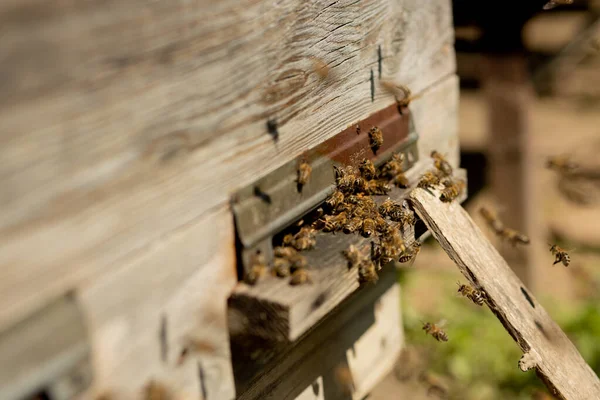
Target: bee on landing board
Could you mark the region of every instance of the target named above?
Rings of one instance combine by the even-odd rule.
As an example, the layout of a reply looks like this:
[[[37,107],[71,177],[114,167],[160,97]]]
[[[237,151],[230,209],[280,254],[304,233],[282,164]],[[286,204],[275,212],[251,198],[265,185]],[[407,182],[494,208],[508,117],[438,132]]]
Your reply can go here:
[[[378,280],[378,276],[376,267],[373,261],[369,259],[364,259],[359,265],[358,272],[359,278],[359,282],[364,283],[376,283]]]
[[[428,322],[423,324],[423,328],[422,329],[426,332],[424,333],[429,334],[437,340],[440,341],[447,342],[448,340],[448,335],[441,328],[442,323],[434,324]]]
[[[461,295],[469,299],[477,305],[481,306],[484,304],[485,296],[485,292],[481,290],[475,289],[471,286],[466,284],[462,284],[459,282],[457,282],[458,286],[459,286],[458,291]]]
[[[369,130],[368,134],[369,136],[370,146],[374,154],[377,154],[377,152],[381,147],[383,144],[383,134],[381,130],[377,127],[373,127]]]
[[[302,160],[299,164],[297,172],[297,182],[298,192],[301,192],[303,187],[308,181],[312,172],[312,167],[305,161],[307,160]]]
[[[396,210],[401,209],[401,205],[398,203],[388,198],[380,205],[378,210],[380,214],[384,216],[388,216]]]
[[[430,155],[433,159],[435,168],[446,176],[452,176],[453,173],[453,169],[449,162],[447,161],[443,155],[435,150],[433,150]]]
[[[333,210],[340,204],[344,201],[344,195],[341,191],[337,190],[326,200],[326,202],[327,206],[332,210]]]
[[[265,257],[260,251],[258,251],[250,257],[250,265],[249,270],[246,275],[244,279],[247,284],[254,285],[258,280],[258,279],[265,275],[268,269]]]
[[[422,175],[417,185],[417,187],[425,189],[432,188],[440,184],[442,176],[438,170],[429,170]]]
[[[376,175],[376,169],[372,161],[367,159],[363,159],[359,166],[359,170],[361,174],[364,179],[369,180],[373,179]]]
[[[361,229],[361,235],[366,238],[370,237],[376,230],[376,224],[374,219],[369,217],[364,219],[363,218]]]
[[[273,275],[281,278],[289,276],[290,274],[291,263],[287,257],[282,257],[276,256],[273,261],[272,270]]]
[[[387,195],[391,190],[391,189],[390,185],[386,182],[382,180],[372,180],[367,182],[367,188],[366,192],[371,195]]]
[[[342,252],[342,253],[344,257],[348,262],[348,268],[351,269],[355,267],[358,267],[363,257],[361,253],[354,245],[350,245],[347,249]]]
[[[550,244],[550,252],[555,256],[555,260],[553,264],[554,265],[560,262],[566,267],[568,267],[571,261],[570,257],[567,251],[564,249],[555,244],[554,245]]]
[[[325,232],[334,232],[342,229],[345,224],[347,223],[348,219],[348,215],[345,211],[333,216],[325,216],[323,222],[324,225],[323,230]]]
[[[416,241],[411,245],[410,249],[408,249],[402,253],[398,259],[398,262],[402,263],[406,263],[412,260],[417,256],[421,249],[421,243],[417,241]]]
[[[453,181],[449,182],[447,186],[443,189],[440,195],[440,200],[443,202],[451,202],[460,196],[461,193],[465,190],[466,186],[466,182],[463,180]]]
[[[294,286],[304,284],[308,284],[312,283],[312,281],[308,272],[305,268],[298,268],[293,272],[289,283]]]
[[[343,227],[343,232],[346,234],[350,234],[355,232],[361,229],[363,225],[363,221],[359,216],[349,219],[347,222]]]
[[[307,250],[312,248],[316,245],[315,230],[312,226],[303,226],[298,233],[296,233],[292,242],[292,246],[298,251]]]
[[[355,183],[357,179],[357,173],[355,169],[351,166],[347,166],[342,168],[335,166],[334,169],[335,169],[336,181],[337,189],[343,192],[352,192],[355,187]]]

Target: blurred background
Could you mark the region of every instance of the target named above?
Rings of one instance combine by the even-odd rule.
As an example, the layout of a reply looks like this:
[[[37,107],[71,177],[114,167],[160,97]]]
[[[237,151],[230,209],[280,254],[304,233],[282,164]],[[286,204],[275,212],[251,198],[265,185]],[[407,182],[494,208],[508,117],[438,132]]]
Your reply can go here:
[[[544,11],[535,5],[530,11],[513,2],[454,1],[454,18],[456,33],[457,69],[461,80],[460,103],[460,126],[461,166],[468,171],[469,197],[464,206],[485,233],[505,257],[513,269],[566,332],[596,373],[600,374],[600,10],[600,1],[576,1]],[[403,294],[402,304],[407,347],[397,367],[396,375],[411,399],[429,398],[474,399],[552,399],[533,371],[523,373],[516,367],[521,352],[490,311],[458,296],[456,281],[463,280],[457,269],[434,239],[429,238],[412,267],[403,269],[401,275]],[[484,223],[478,211],[481,205],[496,210],[504,224],[525,233],[531,238],[531,245],[521,249],[500,242]],[[589,172],[585,178],[568,177],[546,167],[547,158],[554,156],[564,157]],[[446,319],[449,342],[439,344],[421,330],[422,321],[436,321]],[[556,243],[569,251],[572,261],[568,268],[554,262],[548,243]],[[373,396],[384,399],[397,384],[387,378]]]

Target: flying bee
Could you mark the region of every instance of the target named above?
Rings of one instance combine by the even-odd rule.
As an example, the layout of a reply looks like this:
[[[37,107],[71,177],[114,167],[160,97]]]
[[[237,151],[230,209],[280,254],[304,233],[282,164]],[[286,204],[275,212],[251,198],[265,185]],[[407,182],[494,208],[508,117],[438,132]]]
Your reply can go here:
[[[299,251],[306,250],[313,248],[316,244],[315,233],[315,229],[309,226],[303,226],[300,230],[294,237],[292,245],[295,249]]]
[[[273,274],[274,275],[278,277],[286,277],[290,275],[290,262],[288,258],[279,257],[275,257],[273,261],[273,265],[271,270]]]
[[[410,186],[410,182],[404,173],[401,173],[397,175],[396,176],[393,180],[394,185],[399,188],[405,189],[409,187]]]
[[[253,285],[258,281],[258,279],[265,275],[268,269],[264,254],[258,251],[250,257],[250,267],[244,279],[248,284]]]
[[[484,304],[485,296],[485,292],[479,289],[475,289],[471,286],[466,284],[462,284],[459,282],[457,282],[458,286],[459,286],[458,291],[461,295],[469,299],[477,305],[481,306]]]
[[[344,201],[344,195],[341,191],[337,190],[336,190],[325,202],[330,209],[334,209],[340,204]]]
[[[560,5],[568,5],[573,3],[573,0],[550,0],[543,6],[543,10],[550,10]]]
[[[362,221],[361,234],[362,236],[366,238],[370,237],[376,230],[376,224],[374,219],[370,218],[366,218]]]
[[[479,211],[482,216],[490,228],[497,234],[501,234],[504,229],[503,223],[499,220],[496,214],[490,210],[482,206]]]
[[[150,380],[150,381],[144,388],[144,400],[166,400],[171,399],[171,395],[167,389],[164,385],[154,380]]]
[[[530,240],[527,236],[521,233],[516,230],[509,228],[504,228],[500,234],[500,235],[512,245],[515,246],[518,244],[529,244]]]
[[[570,160],[569,156],[562,155],[557,156],[551,156],[547,158],[546,163],[546,168],[553,170],[562,174],[568,174],[572,173],[579,168],[578,164]]]
[[[444,202],[450,202],[454,200],[465,190],[466,184],[464,180],[459,180],[450,183],[445,189],[443,189],[440,195],[440,200]]]
[[[354,217],[350,219],[349,219],[345,225],[343,227],[343,232],[346,234],[350,234],[355,232],[360,229],[363,225],[363,220],[359,217]]]
[[[298,268],[293,272],[289,283],[294,286],[297,285],[303,284],[312,283],[312,281],[308,272],[305,268]]]
[[[379,180],[372,180],[367,182],[367,188],[366,192],[372,195],[387,195],[391,190],[391,188],[387,182]]]
[[[376,283],[378,280],[378,276],[377,272],[376,267],[373,261],[368,259],[366,259],[361,261],[358,270],[359,278],[359,282],[364,283]]]
[[[423,324],[423,328],[422,329],[426,332],[424,333],[429,334],[437,340],[440,341],[447,342],[448,340],[448,335],[441,328],[441,327],[435,324],[427,322],[427,323]]]
[[[361,253],[354,245],[350,245],[347,249],[342,252],[343,255],[348,262],[348,268],[351,269],[358,266],[360,263],[362,258],[362,254]]]
[[[553,264],[554,265],[560,262],[566,267],[568,267],[570,263],[570,257],[567,251],[564,249],[555,244],[554,245],[550,245],[550,252],[555,256],[555,260]]]
[[[370,146],[374,154],[376,154],[378,150],[383,144],[383,134],[381,130],[377,127],[373,127],[368,131]]]
[[[411,90],[407,86],[388,80],[380,80],[381,84],[383,88],[395,96],[397,108],[399,113],[402,114],[405,107],[408,107],[411,102],[419,97],[420,95],[413,96]],[[398,95],[401,95],[400,99],[398,99]]]
[[[302,188],[308,181],[312,172],[312,167],[304,160],[302,160],[299,164],[297,172],[297,182],[298,190],[299,192],[303,189]]]
[[[405,160],[405,155],[402,153],[394,153],[389,161],[384,164],[380,169],[379,176],[383,178],[387,178],[391,179],[404,172],[403,168],[403,164]]]
[[[449,162],[447,161],[443,155],[435,150],[433,150],[430,155],[433,159],[435,168],[447,176],[451,176],[453,172],[453,169]]]
[[[421,177],[417,185],[420,188],[432,188],[436,186],[440,183],[441,179],[441,177],[438,170],[431,170],[426,172],[421,176]]]
[[[363,159],[359,166],[359,170],[364,179],[369,180],[373,179],[375,177],[376,173],[376,169],[372,161],[367,159]]]
[[[414,241],[410,249],[402,253],[398,259],[399,263],[406,263],[410,261],[416,257],[419,253],[421,249],[421,243],[417,241]]]

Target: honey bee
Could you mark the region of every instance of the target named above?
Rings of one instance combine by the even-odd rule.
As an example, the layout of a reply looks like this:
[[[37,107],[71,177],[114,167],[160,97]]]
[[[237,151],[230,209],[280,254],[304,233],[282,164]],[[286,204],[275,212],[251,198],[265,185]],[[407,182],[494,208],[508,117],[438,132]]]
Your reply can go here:
[[[469,285],[463,284],[457,281],[458,287],[459,285],[458,291],[459,293],[470,300],[477,305],[481,306],[484,304],[485,296],[485,292],[481,290],[475,289]]]
[[[290,233],[288,233],[283,237],[282,242],[284,246],[292,246],[292,245],[294,241],[294,235]]]
[[[393,180],[394,185],[399,188],[405,189],[409,187],[410,186],[410,182],[404,173],[401,173],[397,175],[396,176]]]
[[[359,217],[354,217],[350,219],[349,219],[347,223],[344,225],[343,230],[344,233],[349,234],[353,233],[360,229],[363,225],[363,220]]]
[[[366,238],[370,237],[376,230],[376,224],[374,219],[370,218],[366,218],[362,221],[361,234],[362,236]]]
[[[290,285],[298,285],[303,284],[312,283],[312,281],[308,272],[305,268],[298,268],[293,272],[291,277],[290,280]]]
[[[435,168],[447,176],[451,176],[453,172],[453,169],[449,162],[447,161],[443,155],[435,150],[433,150],[430,155],[434,160],[434,164]]]
[[[347,166],[342,168],[340,167],[334,166],[336,177],[336,182],[338,190],[345,192],[352,191],[354,188],[357,177],[356,170],[351,166]]]
[[[309,226],[303,226],[300,230],[294,237],[292,245],[295,249],[299,251],[306,250],[313,248],[316,244],[315,233],[315,229]]]
[[[549,10],[554,8],[560,5],[568,5],[573,3],[573,0],[550,0],[543,6],[543,10]]]
[[[250,267],[244,279],[248,284],[253,285],[258,281],[258,279],[265,275],[268,268],[266,262],[264,255],[261,251],[257,251],[256,253],[251,256],[250,263]]]
[[[380,242],[378,247],[376,248],[377,260],[383,265],[387,264],[397,258],[402,253],[406,251],[406,247],[398,229],[391,227],[389,231],[384,237],[380,238]]]
[[[387,178],[391,179],[404,172],[403,168],[403,164],[405,160],[405,155],[402,153],[394,153],[389,161],[384,164],[381,168],[379,175],[380,177]]]
[[[164,385],[160,383],[153,380],[149,380],[151,381],[144,387],[144,396],[145,400],[167,400],[172,398],[170,394]]]
[[[373,127],[369,130],[368,134],[369,136],[370,146],[374,154],[376,154],[378,150],[383,144],[383,134],[381,130],[377,127]]]
[[[274,248],[274,256],[277,257],[285,258],[289,258],[297,254],[297,252],[293,247],[285,246],[278,246]]]
[[[384,216],[388,216],[396,209],[402,207],[398,203],[388,198],[380,205],[378,210],[380,214]]]
[[[334,216],[326,216],[325,218],[323,232],[334,232],[341,229],[347,222],[348,216],[346,212],[342,212]]]
[[[425,172],[421,177],[417,185],[417,187],[426,189],[428,188],[432,188],[440,184],[441,178],[438,171],[436,170],[432,170]]]
[[[417,241],[414,241],[412,245],[410,251],[407,250],[401,254],[398,260],[401,263],[406,263],[412,260],[413,259],[417,256],[421,249],[421,243]]]
[[[396,96],[396,101],[398,110],[401,115],[402,113],[402,109],[409,106],[410,102],[419,96],[413,96],[411,90],[407,86],[388,80],[381,80],[382,87]],[[397,96],[399,94],[402,96],[399,100]]]
[[[365,192],[368,190],[370,181],[365,180],[362,176],[357,176],[359,177],[355,177],[354,182],[352,188],[355,192],[360,193]]]
[[[448,336],[438,325],[431,323],[428,322],[424,324],[422,329],[426,332],[424,333],[429,334],[437,340],[440,341],[447,342],[448,340]]]
[[[295,270],[300,268],[304,268],[307,266],[307,262],[306,257],[298,253],[296,253],[296,254],[288,258],[288,260],[290,263],[290,271],[295,271]]]
[[[410,210],[401,210],[399,222],[400,222],[404,225],[408,225],[411,226],[415,225],[416,221],[416,219],[414,213]]]
[[[387,195],[391,190],[391,188],[387,182],[380,180],[372,180],[367,182],[367,188],[366,192],[372,195]]]
[[[342,191],[336,190],[325,202],[330,209],[334,209],[340,204],[344,201],[344,195]]]
[[[454,200],[463,192],[466,187],[466,182],[463,180],[458,180],[449,183],[447,187],[443,189],[440,195],[440,200],[444,202],[450,202]]]
[[[359,170],[364,179],[369,180],[373,179],[375,177],[376,173],[376,169],[372,161],[367,159],[363,159],[359,166]]]
[[[504,229],[503,223],[498,219],[496,214],[490,210],[482,206],[479,211],[482,216],[490,228],[497,234],[501,234]]]
[[[373,261],[368,259],[364,259],[360,264],[358,270],[359,278],[359,282],[364,283],[376,283],[378,280],[378,276],[377,272],[376,267]]]
[[[568,174],[572,173],[579,168],[579,165],[571,161],[568,156],[563,155],[558,156],[552,156],[547,158],[546,164],[546,168],[553,170],[562,174]]]
[[[360,252],[354,245],[350,245],[347,249],[342,252],[343,256],[345,257],[348,262],[348,268],[351,269],[355,267],[359,266],[360,263],[362,258],[362,254]]]
[[[273,275],[277,276],[278,277],[286,277],[290,275],[290,262],[288,258],[279,257],[275,257],[273,261],[272,271]]]
[[[303,186],[307,183],[309,179],[312,172],[312,167],[304,160],[302,160],[299,164],[297,172],[297,179],[298,191],[301,191]]]
[[[554,245],[550,245],[550,252],[555,256],[555,260],[553,264],[554,265],[560,262],[566,267],[568,267],[570,263],[570,257],[566,250],[562,248],[555,244]]]
[[[500,235],[512,245],[515,246],[518,244],[529,244],[530,240],[527,236],[513,229],[509,228],[504,228],[500,234]]]

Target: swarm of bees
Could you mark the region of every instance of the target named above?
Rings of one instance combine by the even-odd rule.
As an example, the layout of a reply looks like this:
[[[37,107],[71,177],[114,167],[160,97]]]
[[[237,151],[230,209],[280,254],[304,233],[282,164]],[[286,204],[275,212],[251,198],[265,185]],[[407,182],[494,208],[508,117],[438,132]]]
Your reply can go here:
[[[555,256],[555,260],[553,264],[554,265],[560,262],[566,267],[568,267],[571,261],[570,257],[567,251],[564,249],[555,244],[550,244],[550,252]]]
[[[442,154],[434,150],[430,155],[434,162],[434,169],[425,172],[419,181],[417,185],[419,188],[428,189],[434,189],[439,186],[442,187],[440,192],[439,199],[444,202],[452,202],[461,195],[466,188],[466,182],[461,179],[454,179],[453,174],[453,169],[451,165]]]
[[[496,213],[485,207],[481,207],[479,211],[489,227],[493,230],[495,234],[505,240],[513,246],[516,246],[517,244],[521,244],[525,245],[530,243],[529,237],[521,233],[514,229],[505,227],[498,217]]]

